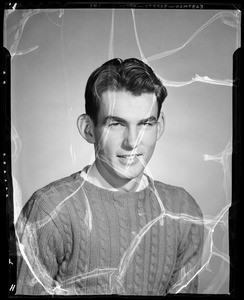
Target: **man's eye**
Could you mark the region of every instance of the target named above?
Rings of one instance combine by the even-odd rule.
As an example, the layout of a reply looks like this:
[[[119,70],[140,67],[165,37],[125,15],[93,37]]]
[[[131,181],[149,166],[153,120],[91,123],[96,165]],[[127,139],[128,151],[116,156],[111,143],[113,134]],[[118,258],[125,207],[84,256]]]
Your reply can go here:
[[[154,124],[152,123],[146,122],[141,124],[144,126],[152,126]]]
[[[118,122],[113,122],[115,123],[111,123],[110,122],[109,127],[117,127],[121,125],[122,125],[122,124]]]

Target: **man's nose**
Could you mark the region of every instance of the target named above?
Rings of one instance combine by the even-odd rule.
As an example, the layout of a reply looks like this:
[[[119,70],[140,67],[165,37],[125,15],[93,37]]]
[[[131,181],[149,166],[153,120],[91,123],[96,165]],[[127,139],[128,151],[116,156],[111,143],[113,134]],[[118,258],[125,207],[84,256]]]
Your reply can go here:
[[[125,132],[124,141],[124,145],[127,149],[131,150],[136,148],[138,144],[139,140],[138,141],[139,137],[138,134],[137,129],[132,128],[128,128]]]

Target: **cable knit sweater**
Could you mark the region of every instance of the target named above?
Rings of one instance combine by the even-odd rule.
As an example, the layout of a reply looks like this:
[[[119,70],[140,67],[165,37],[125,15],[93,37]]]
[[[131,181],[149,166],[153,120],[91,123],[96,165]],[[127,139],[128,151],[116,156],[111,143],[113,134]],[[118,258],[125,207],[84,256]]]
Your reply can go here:
[[[96,186],[84,180],[78,172],[68,177],[52,183],[34,193],[21,212],[16,225],[17,238],[20,243],[19,249],[22,255],[18,255],[17,294],[35,295],[46,294],[79,295],[110,294],[135,295],[163,295],[176,292],[197,293],[198,279],[196,275],[200,267],[203,244],[203,232],[202,213],[195,201],[184,189],[168,185],[149,179],[148,187],[138,192],[130,192],[110,191]]]

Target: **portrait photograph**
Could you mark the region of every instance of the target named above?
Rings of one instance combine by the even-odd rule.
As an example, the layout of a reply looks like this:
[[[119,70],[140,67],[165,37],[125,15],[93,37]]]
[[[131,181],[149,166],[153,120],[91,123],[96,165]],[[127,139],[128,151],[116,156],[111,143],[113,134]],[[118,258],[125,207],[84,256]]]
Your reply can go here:
[[[4,175],[8,236],[8,294],[17,298],[26,295],[39,296],[58,295],[70,297],[106,295],[125,296],[164,296],[173,294],[198,295],[231,295],[235,292],[233,267],[236,248],[235,211],[238,202],[239,158],[239,82],[241,35],[241,5],[152,2],[145,3],[99,2],[29,5],[20,2],[6,2],[3,15],[4,79],[5,126]]]

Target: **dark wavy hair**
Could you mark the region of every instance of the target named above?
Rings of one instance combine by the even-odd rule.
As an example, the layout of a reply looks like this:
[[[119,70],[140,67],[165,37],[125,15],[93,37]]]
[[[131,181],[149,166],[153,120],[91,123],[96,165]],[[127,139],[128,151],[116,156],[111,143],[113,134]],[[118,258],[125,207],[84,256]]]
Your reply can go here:
[[[98,115],[100,107],[100,100],[103,93],[109,90],[114,91],[122,91],[124,90],[129,92],[135,96],[139,96],[144,93],[155,93],[158,105],[158,117],[159,117],[162,105],[167,95],[167,91],[166,89],[160,80],[155,74],[151,67],[150,67],[139,59],[133,58],[123,60],[119,58],[115,58],[108,61],[92,72],[87,82],[85,92],[85,106],[86,114],[90,116],[95,126],[97,125]]]

